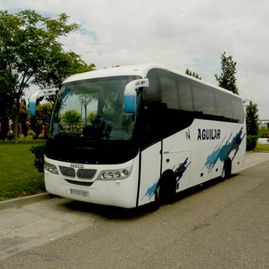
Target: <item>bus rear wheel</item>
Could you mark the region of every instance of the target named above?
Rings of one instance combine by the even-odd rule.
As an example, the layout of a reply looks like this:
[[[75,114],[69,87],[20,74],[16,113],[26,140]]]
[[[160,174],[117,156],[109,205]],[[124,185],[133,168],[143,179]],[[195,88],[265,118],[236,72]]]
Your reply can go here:
[[[231,175],[231,169],[232,167],[231,160],[229,159],[225,161],[221,175],[221,181],[225,181],[224,180],[229,178]]]

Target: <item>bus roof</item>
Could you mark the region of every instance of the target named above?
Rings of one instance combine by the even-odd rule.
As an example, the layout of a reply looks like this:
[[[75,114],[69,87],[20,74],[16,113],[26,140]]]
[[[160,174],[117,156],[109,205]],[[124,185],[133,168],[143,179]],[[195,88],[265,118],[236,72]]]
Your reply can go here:
[[[160,69],[165,70],[197,82],[217,89],[224,92],[235,96],[239,98],[241,97],[225,89],[209,83],[195,78],[191,76],[185,74],[171,69],[163,65],[150,63],[152,64],[131,65],[127,66],[122,66],[100,69],[96,70],[77,74],[73,75],[69,77],[65,80],[64,79],[63,84],[70,82],[88,79],[101,78],[107,77],[122,76],[141,76],[142,78],[146,78],[148,72],[152,69]]]
[[[63,83],[80,80],[98,78],[116,76],[122,76],[133,75],[140,76],[144,78],[149,70],[152,68],[163,68],[162,66],[154,64],[149,64],[145,65],[138,65],[122,66],[107,68],[87,72],[73,75],[67,78]]]

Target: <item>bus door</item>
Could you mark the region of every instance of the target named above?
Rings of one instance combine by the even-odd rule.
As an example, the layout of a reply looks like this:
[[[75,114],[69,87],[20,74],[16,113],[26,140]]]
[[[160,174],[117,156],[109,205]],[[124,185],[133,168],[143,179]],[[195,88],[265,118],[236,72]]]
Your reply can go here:
[[[142,205],[149,202],[154,201],[156,188],[160,177],[161,167],[161,143],[160,141],[148,147],[141,151],[140,156],[140,184],[139,193],[138,206]]]

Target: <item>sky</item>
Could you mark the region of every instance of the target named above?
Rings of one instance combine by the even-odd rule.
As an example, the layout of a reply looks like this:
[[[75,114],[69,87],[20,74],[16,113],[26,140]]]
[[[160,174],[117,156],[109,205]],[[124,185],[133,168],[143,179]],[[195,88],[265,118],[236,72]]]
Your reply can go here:
[[[98,69],[119,65],[126,65],[150,63],[162,64],[176,71],[185,73],[186,68],[199,74],[204,81],[217,85],[215,74],[221,75],[221,55],[225,51],[227,56],[231,55],[236,64],[236,75],[239,94],[247,101],[251,101],[257,104],[260,119],[269,119],[269,4],[268,0],[181,0],[45,0],[0,0],[0,9],[13,13],[26,9],[32,9],[45,16],[55,18],[61,13],[67,13],[70,22],[78,23],[81,27],[77,31],[70,33],[60,40],[66,51],[73,51],[81,56],[84,61],[89,64],[94,63]]]

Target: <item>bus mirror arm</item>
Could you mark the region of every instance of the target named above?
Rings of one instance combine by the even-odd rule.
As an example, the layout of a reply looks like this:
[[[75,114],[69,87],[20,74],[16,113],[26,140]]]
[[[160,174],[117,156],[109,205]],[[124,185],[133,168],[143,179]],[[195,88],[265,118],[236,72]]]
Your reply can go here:
[[[130,82],[126,85],[124,93],[124,111],[127,113],[134,114],[136,111],[137,95],[138,89],[142,88],[149,87],[149,80],[147,79],[138,79]]]

